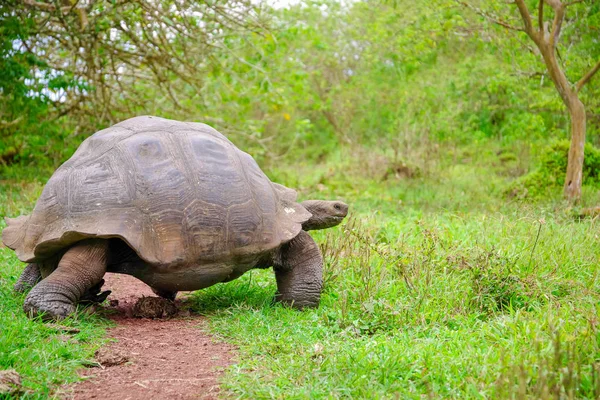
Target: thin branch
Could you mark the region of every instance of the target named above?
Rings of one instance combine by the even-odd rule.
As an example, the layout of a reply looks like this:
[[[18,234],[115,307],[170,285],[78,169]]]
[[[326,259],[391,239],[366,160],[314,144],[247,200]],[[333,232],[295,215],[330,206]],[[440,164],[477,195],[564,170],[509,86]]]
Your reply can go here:
[[[19,117],[11,121],[0,120],[0,129],[5,129],[14,125],[18,124],[24,117],[22,116]]]
[[[513,26],[508,23],[501,20],[479,8],[475,7],[470,4],[460,0],[455,0],[460,4],[472,10],[477,14],[494,23],[502,26],[508,29],[516,31],[522,32],[525,30],[522,28]]]
[[[61,14],[69,11],[73,7],[69,6],[61,7],[60,8],[48,3],[38,2],[34,0],[24,0],[23,3],[25,5],[32,8],[47,12],[51,12],[59,10]]]
[[[73,120],[98,118],[111,120],[116,117],[115,111],[125,113],[135,109],[143,109],[153,98],[142,96],[134,83],[142,80],[165,96],[174,108],[187,108],[177,98],[179,84],[197,88],[201,88],[206,67],[218,63],[215,53],[221,54],[225,51],[236,60],[266,75],[260,64],[254,65],[227,45],[226,38],[233,32],[254,32],[262,34],[268,29],[255,11],[256,7],[248,0],[225,0],[214,4],[192,0],[173,1],[174,9],[161,6],[162,2],[135,0],[21,0],[18,17],[34,16],[35,24],[28,39],[21,43],[23,50],[42,58],[47,68],[72,77],[74,85],[66,89],[66,98],[51,102],[53,109],[50,115],[59,118],[64,115],[73,115]],[[0,115],[0,128],[13,123]],[[198,15],[202,15],[202,24],[198,24]]]
[[[538,20],[540,33],[543,35],[544,33],[543,14],[544,10],[544,0],[539,0],[538,11]]]
[[[584,76],[578,81],[575,88],[576,92],[579,92],[584,85],[589,82],[594,75],[600,70],[600,61],[598,61],[598,63]]]
[[[524,31],[529,34],[532,38],[536,36],[533,30],[533,27],[530,14],[528,9],[523,0],[515,0],[515,2],[518,8],[522,18],[525,27]]]
[[[561,0],[545,0],[546,3],[551,6],[554,11],[554,18],[552,26],[552,30],[549,43],[551,45],[552,49],[556,49],[561,30],[565,15],[565,9],[567,5],[562,3]]]
[[[551,43],[552,48],[556,48],[562,25],[564,18],[565,12],[564,7],[559,1],[557,7],[553,6],[555,13],[555,17],[553,23],[552,29],[551,40],[550,45]]]

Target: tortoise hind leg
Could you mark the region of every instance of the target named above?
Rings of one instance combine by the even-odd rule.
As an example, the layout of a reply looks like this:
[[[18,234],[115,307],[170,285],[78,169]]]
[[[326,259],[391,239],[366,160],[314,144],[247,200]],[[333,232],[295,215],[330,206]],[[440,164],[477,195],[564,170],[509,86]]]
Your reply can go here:
[[[24,293],[32,288],[43,279],[38,264],[34,263],[29,263],[26,267],[21,275],[13,287],[13,290],[19,293]]]
[[[13,287],[13,290],[19,293],[24,293],[30,290],[43,279],[41,270],[38,263],[29,263],[26,267],[16,283]],[[112,291],[107,291],[101,292],[101,288],[105,282],[103,278],[98,284],[87,290],[80,299],[80,303],[102,303]]]
[[[278,289],[275,300],[288,304],[295,308],[301,309],[307,307],[318,307],[323,283],[322,273],[323,265],[323,259],[318,246],[307,232],[301,231],[295,238],[281,247],[279,255],[275,260],[274,267]]]
[[[75,305],[83,295],[99,283],[106,271],[106,264],[108,249],[108,240],[89,239],[76,243],[62,257],[57,267],[51,274],[36,285],[27,296],[23,307],[25,312],[32,317],[42,314],[44,319],[62,319],[75,311]]]
[[[178,292],[176,291],[172,291],[156,289],[151,287],[152,291],[157,295],[162,298],[169,300],[174,301]]]

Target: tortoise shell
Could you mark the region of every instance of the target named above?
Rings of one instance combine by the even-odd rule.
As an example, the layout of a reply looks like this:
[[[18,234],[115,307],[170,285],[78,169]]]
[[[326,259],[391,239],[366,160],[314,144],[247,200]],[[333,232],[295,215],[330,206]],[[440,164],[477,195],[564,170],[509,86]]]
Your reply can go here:
[[[98,132],[85,140],[72,157],[56,170],[47,183],[31,215],[8,219],[1,239],[23,262],[36,262],[52,256],[78,241],[89,237],[121,238],[148,263],[166,265],[184,265],[190,263],[224,261],[269,251],[294,238],[311,214],[296,202],[296,191],[270,181],[251,156],[235,147],[226,137],[205,124],[174,121],[156,117],[144,116],[130,119]]]

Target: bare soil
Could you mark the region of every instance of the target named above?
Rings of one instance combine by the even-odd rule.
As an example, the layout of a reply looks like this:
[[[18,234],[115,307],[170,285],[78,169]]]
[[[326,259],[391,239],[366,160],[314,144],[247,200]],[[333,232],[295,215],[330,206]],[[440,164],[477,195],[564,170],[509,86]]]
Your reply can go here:
[[[141,319],[132,317],[132,309],[138,299],[143,296],[155,296],[147,285],[134,278],[127,275],[107,274],[104,289],[113,291],[109,297],[114,314],[109,317],[116,322],[117,326],[108,330],[109,336],[115,340],[96,353],[97,366],[83,371],[81,375],[89,379],[66,388],[61,395],[68,399],[146,400],[151,399],[215,399],[218,393],[218,379],[224,368],[232,363],[233,347],[226,344],[214,342],[212,338],[204,333],[201,328],[207,324],[203,317],[184,313],[172,319]]]

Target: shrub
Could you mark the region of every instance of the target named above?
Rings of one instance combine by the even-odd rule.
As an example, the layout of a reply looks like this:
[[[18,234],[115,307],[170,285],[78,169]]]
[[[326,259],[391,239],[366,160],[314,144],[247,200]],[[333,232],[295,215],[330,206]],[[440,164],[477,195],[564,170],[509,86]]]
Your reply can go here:
[[[476,309],[485,315],[489,315],[499,312],[506,312],[512,309],[530,309],[536,301],[535,286],[533,280],[522,279],[512,271],[517,261],[502,256],[494,251],[484,251],[477,255],[473,262],[467,264],[471,273],[471,282],[472,292],[471,303]]]
[[[567,140],[560,140],[552,143],[542,151],[540,158],[540,164],[538,168],[528,174],[523,176],[512,183],[506,192],[510,197],[529,198],[540,198],[547,195],[551,192],[556,190],[564,185],[564,178],[567,166],[569,148],[571,143]],[[587,142],[584,149],[585,155],[583,169],[583,182],[585,185],[600,186],[600,149]]]

